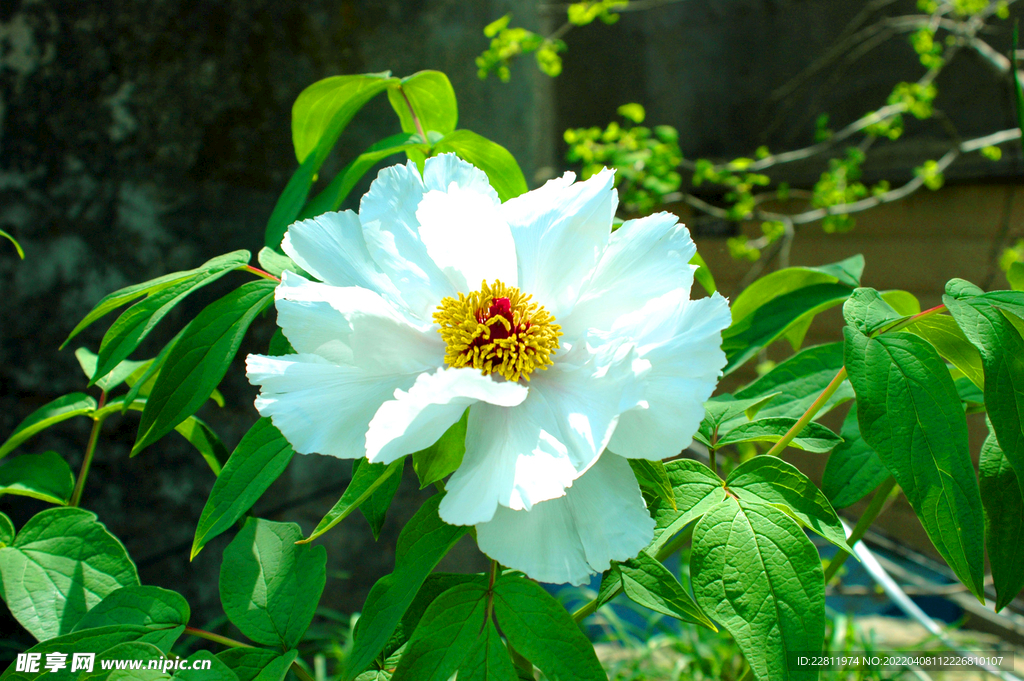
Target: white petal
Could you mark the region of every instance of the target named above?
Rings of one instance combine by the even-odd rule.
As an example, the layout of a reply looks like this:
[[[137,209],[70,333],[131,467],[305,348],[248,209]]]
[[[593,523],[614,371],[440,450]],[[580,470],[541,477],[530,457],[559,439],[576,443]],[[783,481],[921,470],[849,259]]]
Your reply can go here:
[[[460,187],[491,198],[494,204],[501,203],[497,193],[490,184],[486,174],[482,171],[453,153],[445,153],[426,159],[423,177],[423,182],[427,190],[447,191],[453,182]]]
[[[445,191],[433,190],[425,193],[416,213],[420,226],[420,234],[429,255],[453,283],[457,290],[467,292],[480,288],[482,282],[500,280],[507,285],[516,286],[518,281],[515,246],[509,227],[499,212],[500,204],[495,197],[453,184]]]
[[[537,504],[531,511],[516,511],[500,507],[491,521],[476,525],[478,545],[483,552],[503,565],[522,571],[529,576],[543,582],[585,584],[593,574],[608,570],[611,560],[623,561],[636,556],[653,538],[654,522],[647,510],[635,478],[627,461],[607,452],[567,490],[565,496]]]
[[[571,184],[572,174],[550,181],[541,188],[511,199],[502,205],[502,212],[511,227],[516,246],[520,289],[558,318],[570,311],[581,291],[582,285],[597,263],[608,242],[613,218],[618,201],[616,192],[612,187],[614,172],[606,169],[584,182]]]
[[[660,213],[626,222],[612,234],[608,245],[570,315],[558,319],[564,334],[569,338],[589,329],[609,330],[619,317],[637,310],[650,300],[673,290],[689,292],[692,284],[694,266],[688,265],[696,250],[688,231],[673,214]]]
[[[428,320],[443,297],[456,295],[456,289],[428,255],[426,247],[420,238],[416,211],[426,190],[416,165],[411,160],[406,166],[398,165],[383,169],[361,201],[359,216],[362,225],[368,252],[395,287],[407,307],[421,319]]]
[[[342,287],[357,286],[394,297],[396,291],[371,257],[367,248],[358,216],[352,211],[328,213],[306,220],[292,224],[285,235],[282,248],[300,267],[325,283]]]
[[[422,373],[408,391],[396,391],[393,399],[383,403],[370,423],[366,438],[367,458],[373,462],[389,463],[407,454],[424,449],[432,444],[453,424],[460,418],[467,407],[479,401],[506,407],[514,407],[527,398],[528,388],[516,383],[495,380],[476,369],[454,369],[446,368],[430,374]]]
[[[365,435],[368,425],[379,405],[389,398],[395,390],[410,387],[416,375],[390,375],[370,374],[355,366],[338,366],[316,355],[298,354],[281,357],[247,356],[247,376],[252,384],[261,386],[261,393],[256,399],[256,408],[262,416],[269,417],[298,453],[318,453],[344,458],[359,458],[365,456]]]
[[[416,374],[435,369],[443,364],[444,345],[434,327],[410,318],[380,295],[364,288],[354,287],[341,288],[312,282],[286,271],[275,293],[279,325],[295,350],[300,353],[316,354],[337,364],[355,365],[370,373],[387,374]]]
[[[657,460],[677,454],[688,446],[704,415],[704,403],[711,395],[726,363],[725,355],[721,348],[721,333],[731,322],[727,300],[718,294],[695,301],[684,300],[671,292],[652,302],[633,318],[634,326],[619,329],[635,337],[641,357],[652,364],[643,398],[645,403],[622,414],[608,447],[621,456]]]
[[[539,502],[561,496],[567,487],[596,460],[611,436],[620,413],[637,403],[646,363],[638,362],[631,345],[610,344],[593,349],[581,342],[545,372],[537,372],[532,376],[529,395],[520,406],[508,408],[479,403],[470,407],[465,454],[462,463],[447,485],[448,492],[440,507],[441,518],[452,524],[475,524],[489,520],[499,506],[528,510]]]

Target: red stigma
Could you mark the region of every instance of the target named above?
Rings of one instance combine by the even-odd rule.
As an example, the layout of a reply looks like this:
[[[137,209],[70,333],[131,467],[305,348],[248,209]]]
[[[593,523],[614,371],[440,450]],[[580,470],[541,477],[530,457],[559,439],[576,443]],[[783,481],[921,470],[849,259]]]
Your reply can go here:
[[[486,312],[477,318],[481,323],[498,316],[505,318],[511,325],[511,329],[506,329],[505,325],[498,323],[490,326],[490,341],[508,338],[511,334],[523,330],[515,328],[511,304],[509,298],[505,297],[493,298],[489,307]]]

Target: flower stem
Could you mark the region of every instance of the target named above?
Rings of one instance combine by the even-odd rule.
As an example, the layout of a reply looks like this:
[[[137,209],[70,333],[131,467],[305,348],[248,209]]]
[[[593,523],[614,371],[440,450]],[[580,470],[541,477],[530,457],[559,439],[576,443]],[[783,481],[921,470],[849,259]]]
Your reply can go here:
[[[253,648],[254,646],[217,634],[192,627],[186,626],[184,633],[220,644],[232,648]]]
[[[281,279],[263,270],[249,265],[246,265],[240,269],[242,269],[265,279],[266,279],[280,283]]]
[[[899,491],[894,477],[889,476],[878,488],[868,507],[861,516],[846,542],[852,548],[863,536],[867,530],[881,512],[890,498]],[[826,587],[850,555],[844,551],[839,551],[829,562],[825,571],[824,579]]]
[[[818,412],[838,389],[847,377],[847,371],[844,365],[819,396],[791,428],[766,454],[778,456],[785,448],[811,421]]]
[[[89,471],[98,440],[99,433],[106,416],[102,416],[94,417],[94,421],[87,445],[82,464],[71,498],[68,505],[72,507],[77,507],[80,502],[84,487],[85,482]],[[104,407],[107,395],[105,389],[101,393],[96,412],[100,411]]]

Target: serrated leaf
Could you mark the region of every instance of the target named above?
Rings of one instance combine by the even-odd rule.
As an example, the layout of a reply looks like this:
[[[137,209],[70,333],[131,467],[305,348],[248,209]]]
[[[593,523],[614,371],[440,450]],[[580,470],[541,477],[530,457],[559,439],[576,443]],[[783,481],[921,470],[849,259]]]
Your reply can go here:
[[[550,681],[607,681],[607,677],[596,656],[593,646],[562,606],[536,582],[518,577],[503,574],[496,582],[494,588],[494,612],[499,626],[512,647],[542,671]]]
[[[153,631],[153,635],[147,637],[149,643],[163,650],[168,650],[188,623],[190,616],[190,609],[184,598],[176,592],[153,586],[130,585],[111,592],[84,615],[74,627],[73,631],[112,626],[130,625],[145,627]]]
[[[674,575],[659,561],[642,551],[637,557],[614,567],[620,573],[624,592],[633,602],[665,615],[684,621],[698,624],[717,632],[714,625],[700,609]]]
[[[451,526],[443,522],[438,515],[438,506],[443,495],[438,494],[427,500],[403,529],[398,540],[396,552],[396,566],[394,572],[382,578],[373,586],[363,606],[363,615],[358,621],[353,633],[354,644],[346,664],[343,680],[350,681],[363,671],[384,648],[427,577],[441,559],[470,528],[462,526]]]
[[[502,146],[468,130],[457,130],[446,135],[433,146],[433,154],[452,152],[486,173],[491,184],[502,202],[526,192],[528,188],[521,169],[513,156]]]
[[[768,456],[758,456],[743,463],[727,477],[726,486],[739,500],[775,505],[784,505],[799,522],[829,541],[839,548],[852,554],[852,550],[848,545],[842,523],[823,493],[814,484],[811,480],[794,466],[776,457]]]
[[[468,408],[459,420],[445,431],[435,444],[412,455],[413,465],[420,482],[420,489],[424,489],[452,473],[461,465],[465,450],[465,439],[468,420]]]
[[[655,520],[654,539],[646,551],[653,556],[676,534],[688,524],[722,501],[726,497],[722,480],[704,464],[686,459],[681,459],[664,464],[671,483],[675,499],[675,506],[657,502],[651,507],[651,513]]]
[[[691,577],[697,602],[709,616],[732,634],[758,681],[781,679],[797,681],[818,679],[818,671],[810,667],[790,667],[787,658],[789,652],[822,650],[825,630],[825,600],[824,577],[818,552],[796,522],[782,511],[770,506],[728,498],[701,518],[694,531],[691,553]]]
[[[314,529],[305,542],[312,541],[326,532],[342,521],[365,501],[391,477],[397,475],[401,470],[404,464],[404,458],[388,464],[361,462],[353,462],[353,474],[352,479],[342,496]]]
[[[204,309],[194,321],[189,324],[185,332],[172,349],[158,375],[141,417],[137,440],[132,450],[132,456],[162,437],[198,409],[210,396],[225,375],[252,321],[265,309],[272,304],[276,283],[264,280],[247,283]]]
[[[719,437],[718,446],[755,441],[777,442],[796,424],[798,419],[786,417],[769,417],[741,424]],[[788,445],[797,449],[820,453],[829,452],[842,441],[840,437],[821,424],[810,421]]]
[[[983,521],[980,495],[968,450],[966,419],[947,367],[930,344],[913,334],[894,334],[868,338],[852,327],[845,327],[847,368],[857,396],[858,419],[863,437],[895,477],[936,548],[964,584],[983,602]]]
[[[41,454],[32,454],[18,456],[0,466],[0,495],[11,494],[30,497],[49,503],[66,505],[74,489],[74,476],[69,466],[60,455],[52,451]]]
[[[957,296],[954,288],[947,285],[947,293],[942,300],[964,334],[980,353],[984,374],[984,403],[1002,452],[1016,473],[1022,494],[1024,494],[1024,428],[1021,421],[1024,417],[1024,340],[1014,325],[987,296]]]
[[[108,392],[122,383],[130,376],[136,372],[142,367],[147,365],[148,361],[137,361],[125,360],[116,366],[110,373],[96,381],[95,385],[104,391]],[[91,378],[95,373],[98,356],[84,347],[80,347],[75,352],[75,356],[87,378]]]
[[[299,525],[250,518],[225,550],[219,581],[221,599],[225,613],[234,625],[253,641],[267,645],[279,645],[289,650],[297,645],[311,622],[326,582],[326,549],[297,543],[303,537]]]
[[[846,416],[841,431],[842,443],[834,448],[830,455],[823,474],[821,489],[834,507],[842,508],[853,505],[877,487],[890,476],[889,471],[875,452],[864,440],[860,433],[856,404]]]
[[[124,312],[105,333],[99,349],[97,367],[92,382],[107,375],[133,352],[163,317],[190,294],[235,270],[248,264],[250,257],[249,251],[241,250],[213,258],[185,278],[173,282],[168,286],[152,292],[147,297]]]
[[[413,111],[424,132],[435,131],[444,135],[455,131],[458,119],[457,103],[455,93],[447,76],[443,72],[426,70],[401,79],[400,84],[389,87],[388,92],[389,102],[399,118],[403,131],[407,133],[417,133],[418,129],[413,115]]]
[[[282,654],[273,650],[254,648],[232,648],[216,654],[217,658],[233,671],[240,681],[284,681],[290,667],[297,657],[298,653],[295,649]]]
[[[664,463],[660,461],[652,461],[644,459],[628,459],[629,464],[641,488],[653,497],[658,499],[677,510],[672,484]]]
[[[0,550],[0,586],[4,600],[17,620],[40,641],[70,632],[86,612],[115,590],[139,583],[137,572],[124,547],[96,518],[95,514],[77,508],[59,507],[40,512],[27,521],[10,545]]]
[[[771,401],[761,407],[758,414],[763,417],[784,417],[797,418],[801,417],[835,377],[844,364],[842,342],[805,348],[786,360],[758,379],[736,392],[736,399],[753,399],[760,396],[777,395]],[[821,408],[818,413],[818,417],[853,397],[853,389],[848,382],[844,382]]]
[[[269,418],[261,418],[250,429],[235,448],[216,481],[200,517],[192,546],[190,560],[195,558],[206,543],[234,525],[252,506],[283,472],[293,457],[295,451]]]
[[[1000,448],[995,434],[990,425],[990,432],[981,449],[979,468],[979,483],[985,519],[985,541],[997,596],[995,606],[997,612],[1014,600],[1024,587],[1024,502],[1016,474]]]
[[[973,383],[979,388],[984,389],[984,373],[981,355],[968,339],[952,317],[945,315],[929,315],[907,325],[903,330],[921,337],[933,345],[941,357],[953,364]]]
[[[360,511],[370,526],[375,540],[378,540],[385,520],[387,511],[401,482],[404,466],[405,456],[393,463],[399,464],[397,471],[389,475],[385,479],[358,507]],[[358,459],[353,462],[354,466],[372,465],[364,459]]]
[[[22,443],[39,432],[51,426],[73,417],[90,415],[97,407],[96,401],[84,393],[73,393],[56,399],[33,412],[19,424],[0,448],[0,458],[4,457]]]

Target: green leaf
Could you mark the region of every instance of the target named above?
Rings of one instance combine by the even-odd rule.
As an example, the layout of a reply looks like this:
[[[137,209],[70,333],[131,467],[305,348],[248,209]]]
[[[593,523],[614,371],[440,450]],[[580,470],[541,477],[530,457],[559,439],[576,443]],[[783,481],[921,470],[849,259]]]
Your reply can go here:
[[[376,142],[340,171],[322,192],[309,201],[299,214],[300,219],[312,218],[327,212],[338,210],[351,191],[362,177],[377,163],[393,155],[414,150],[424,154],[430,149],[428,145],[418,141],[418,135],[407,133],[400,133]]]
[[[629,464],[642,490],[651,496],[664,502],[676,510],[676,503],[671,481],[664,463],[660,461],[652,461],[644,459],[628,459]]]
[[[135,304],[122,314],[106,332],[100,346],[96,370],[92,382],[107,375],[133,352],[162,318],[188,295],[222,277],[231,271],[247,265],[251,256],[248,251],[240,250],[212,259],[186,277],[149,293],[145,299]]]
[[[487,607],[488,587],[474,583],[468,583],[455,586],[441,594],[426,610],[410,640],[393,677],[393,681],[447,681],[457,670],[470,668],[464,664],[477,642],[477,636],[484,629]],[[511,663],[506,655],[507,666],[511,672]]]
[[[704,260],[696,251],[689,264],[698,266],[693,275],[695,279],[704,289],[708,295],[713,294],[717,289],[712,273]]]
[[[796,681],[818,679],[817,670],[810,667],[789,667],[787,653],[797,651],[817,652],[822,649],[825,630],[825,600],[824,577],[818,552],[797,523],[782,511],[771,506],[728,498],[702,517],[695,528],[691,553],[691,576],[697,603],[733,636],[758,680],[781,679]]]
[[[51,426],[74,417],[90,415],[97,407],[96,401],[84,393],[73,393],[56,399],[33,412],[19,424],[0,448],[0,458],[4,457],[25,441],[39,432]]]
[[[177,333],[161,350],[155,358],[146,363],[125,380],[130,387],[129,391],[124,395],[123,411],[126,412],[130,405],[139,397],[145,398],[151,393],[157,377],[173,347],[180,339],[188,327],[187,325]]]
[[[273,650],[254,648],[232,648],[216,654],[216,657],[235,673],[240,681],[284,681],[289,668],[298,656],[297,650],[291,650],[283,654]]]
[[[844,304],[843,311],[844,317],[847,323],[857,328],[866,335],[870,335],[883,328],[906,317],[895,310],[874,288],[857,288]]]
[[[465,439],[468,420],[468,408],[459,420],[448,429],[435,444],[412,455],[413,465],[420,482],[420,489],[423,489],[446,477],[457,469],[461,463],[465,452]]]
[[[723,332],[723,349],[726,354],[728,362],[724,370],[726,374],[730,373],[780,337],[796,322],[807,313],[816,314],[840,304],[847,299],[852,290],[844,284],[836,283],[820,283],[800,288],[784,295],[773,298],[754,310],[751,314],[735,322]]]
[[[290,178],[270,215],[265,231],[265,247],[276,250],[281,250],[281,243],[289,225],[298,218],[307,199],[322,161],[317,154],[311,154],[303,161]]]
[[[880,292],[880,297],[900,315],[905,316],[910,316],[918,314],[921,312],[920,304],[915,295],[903,290],[888,290]]]
[[[217,479],[199,519],[191,551],[190,560],[194,559],[206,543],[234,525],[252,506],[283,472],[293,457],[295,451],[269,418],[261,418],[250,429],[235,448]]]
[[[369,524],[375,540],[378,540],[385,520],[387,511],[401,482],[404,466],[405,456],[393,463],[398,464],[398,470],[387,476],[383,483],[374,490],[359,506],[360,511]],[[372,465],[364,459],[358,459],[353,462],[354,471],[357,466],[368,466]]]
[[[498,624],[511,646],[540,669],[550,681],[607,681],[607,677],[596,657],[593,646],[563,607],[536,582],[511,575],[504,575],[497,580],[494,587],[494,611]]]
[[[743,442],[758,441],[777,442],[797,423],[797,419],[788,417],[769,417],[741,424],[719,437],[718,447]],[[790,447],[818,453],[829,452],[842,441],[840,437],[821,424],[811,422],[789,443]]]
[[[842,508],[855,504],[889,477],[890,473],[873,449],[866,443],[861,435],[857,415],[857,409],[855,405],[847,415],[842,426],[841,435],[844,442],[835,447],[830,455],[823,474],[821,489],[834,507]]]
[[[858,286],[864,263],[863,256],[857,255],[843,261],[820,267],[792,267],[773,272],[755,281],[736,297],[731,306],[732,320],[736,322],[750,315],[757,309],[773,299],[812,285],[826,283],[842,283],[851,291]]]
[[[0,466],[0,495],[11,494],[30,497],[54,504],[65,505],[72,495],[74,484],[74,477],[70,468],[61,456],[55,452],[49,451],[42,454],[33,454],[19,456]]]
[[[199,451],[215,474],[219,476],[229,456],[226,447],[214,431],[204,422],[196,417],[191,416],[175,426],[174,430],[180,434]]]
[[[399,626],[383,651],[383,655],[391,655],[400,649],[408,640],[417,627],[428,607],[443,593],[456,586],[469,583],[474,583],[486,588],[488,583],[487,577],[481,574],[468,574],[438,573],[434,572],[428,576],[418,591],[414,599],[407,609]]]
[[[984,389],[984,374],[982,358],[978,351],[967,338],[954,319],[946,315],[928,315],[906,326],[903,330],[923,338],[934,346],[939,355],[954,365],[973,383],[979,388]]]
[[[90,325],[110,312],[138,298],[156,293],[180,281],[194,277],[205,267],[211,263],[208,262],[199,268],[191,270],[175,272],[145,282],[120,289],[102,298],[90,312],[72,331],[59,348],[62,349],[79,333]]]
[[[460,157],[486,173],[491,184],[502,202],[526,192],[528,188],[522,171],[512,155],[502,146],[468,130],[458,130],[446,135],[433,146],[434,155],[446,152],[454,152]]]
[[[510,659],[509,651],[505,647],[493,622],[489,620],[485,623],[484,628],[463,664],[463,669],[458,677],[463,681],[517,681],[519,677]],[[531,673],[530,679],[534,678]]]
[[[666,471],[671,482],[676,503],[672,506],[657,499],[650,509],[655,522],[654,538],[651,545],[645,550],[652,555],[656,554],[669,540],[691,522],[699,518],[726,497],[722,480],[704,464],[689,459],[679,459],[665,464]]]
[[[1012,290],[1017,291],[1024,290],[1024,263],[1020,262],[1013,262],[1005,273]]]
[[[5,514],[0,511],[0,548],[10,545],[13,541],[15,536],[15,530],[12,520]]]
[[[758,456],[743,463],[727,477],[726,486],[740,500],[785,507],[795,519],[839,548],[852,554],[852,550],[848,545],[841,521],[823,493],[814,484],[811,480],[794,466],[776,457],[770,456]]]
[[[851,327],[845,327],[847,368],[857,396],[858,419],[863,438],[877,453],[903,490],[936,548],[964,584],[983,602],[983,522],[980,496],[968,449],[966,421],[961,403],[948,370],[932,346],[913,334],[895,334],[869,338]]]
[[[116,366],[110,373],[96,381],[95,385],[103,390],[108,392],[122,383],[130,376],[149,363],[145,361],[137,361],[125,360]],[[75,352],[75,356],[87,378],[91,378],[95,373],[98,356],[84,347],[80,347]]]
[[[43,641],[30,648],[25,652],[42,654],[38,672],[16,672],[13,663],[0,677],[0,681],[34,681],[39,678],[48,681],[77,681],[81,676],[81,671],[70,673],[70,666],[57,672],[48,672],[45,667],[46,654],[56,652],[68,654],[68,661],[74,653],[93,653],[99,656],[117,645],[135,641],[147,642],[146,638],[154,633],[149,628],[136,625],[116,625],[73,632]],[[134,671],[132,676],[123,677],[135,681],[141,677],[138,671]]]
[[[727,393],[712,398],[705,403],[705,421],[710,429],[709,433],[720,428],[725,424],[735,420],[745,421],[755,418],[762,408],[776,397],[778,393],[772,393],[765,395],[758,395],[745,399],[738,399],[734,396]]]
[[[150,643],[163,650],[169,650],[189,622],[190,610],[184,598],[176,592],[153,586],[130,585],[112,592],[85,614],[72,631],[119,625],[131,625],[145,627],[153,631],[153,635],[146,638]]]
[[[1024,341],[1015,326],[999,307],[988,296],[958,297],[951,286],[947,285],[947,294],[942,300],[966,336],[980,353],[984,372],[984,403],[1000,447],[1016,474],[1024,495],[1024,426],[1021,421],[1024,416]]]
[[[1024,502],[1016,474],[1000,448],[995,434],[990,425],[990,432],[981,449],[979,469],[979,483],[985,519],[985,538],[993,580],[997,595],[995,607],[997,612],[1014,600],[1024,587]]]
[[[776,395],[771,401],[761,407],[758,414],[763,417],[784,417],[797,418],[801,417],[835,377],[844,364],[843,344],[839,342],[806,348],[787,359],[758,379],[735,393],[736,399],[752,399],[763,396]],[[853,388],[845,381],[820,410],[818,417],[853,397]]]
[[[92,672],[81,675],[81,671],[77,672],[81,681],[107,681],[111,679],[124,678],[120,676],[129,670],[125,667],[130,667],[132,662],[141,662],[142,666],[129,677],[134,681],[139,677],[164,679],[169,678],[160,669],[165,658],[164,649],[151,643],[140,641],[130,641],[118,644],[95,656]],[[159,666],[151,670],[147,668],[151,660]],[[112,665],[113,669],[104,669],[104,662],[109,663],[115,661]],[[71,664],[71,655],[67,662]],[[119,664],[122,668],[118,669]]]
[[[4,231],[0,229],[0,237],[4,238],[12,243],[20,259],[24,259],[25,255],[23,250],[20,244],[11,235]]]
[[[59,507],[40,512],[26,522],[10,546],[0,549],[0,586],[4,600],[17,620],[40,641],[70,632],[86,612],[116,589],[139,584],[136,569],[122,544],[97,520],[95,514],[77,508]]]
[[[313,278],[300,267],[288,256],[265,246],[257,253],[257,259],[261,267],[267,272],[279,278],[284,271],[289,271],[309,279]]]
[[[253,641],[267,645],[282,645],[287,650],[297,645],[311,622],[326,582],[326,551],[322,546],[296,545],[303,536],[298,525],[250,518],[225,550],[220,576],[220,594],[225,613],[234,625]]]
[[[188,667],[175,672],[171,681],[238,681],[237,675],[223,662],[208,651],[200,650],[188,658]],[[196,660],[209,660],[211,664],[209,669],[193,669]]]
[[[455,93],[449,80],[443,72],[426,70],[401,79],[400,84],[388,87],[388,98],[400,121],[403,131],[407,133],[419,132],[409,106],[414,112],[424,132],[435,131],[445,135],[454,131],[458,120],[458,113]]]
[[[368,463],[353,464],[353,476],[348,486],[340,499],[324,517],[305,541],[312,541],[326,532],[342,521],[365,501],[392,476],[400,472],[403,467],[404,459],[400,459],[390,464]]]
[[[190,323],[182,336],[171,350],[148,399],[140,421],[138,438],[132,450],[132,456],[162,437],[198,409],[209,397],[225,375],[252,321],[265,309],[272,304],[276,282],[258,280],[246,284],[205,308],[194,321]]]
[[[621,575],[624,592],[633,602],[665,615],[684,621],[698,624],[717,632],[716,627],[700,609],[674,575],[659,561],[642,551],[637,557],[614,567]]]
[[[363,615],[358,621],[353,633],[354,644],[346,664],[343,680],[350,681],[362,672],[383,649],[403,617],[427,577],[441,559],[467,531],[468,527],[447,525],[438,516],[438,506],[443,495],[438,494],[427,500],[403,529],[398,540],[396,552],[396,566],[394,572],[382,578],[373,586],[363,606]]]

